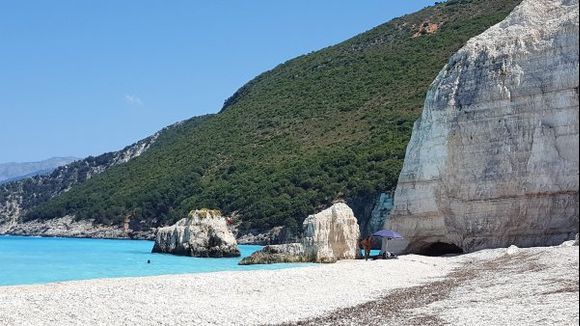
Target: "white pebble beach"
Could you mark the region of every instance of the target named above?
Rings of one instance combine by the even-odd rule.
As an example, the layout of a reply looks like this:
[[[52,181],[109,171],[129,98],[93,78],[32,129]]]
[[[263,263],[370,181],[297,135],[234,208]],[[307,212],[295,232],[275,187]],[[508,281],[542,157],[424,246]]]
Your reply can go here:
[[[509,254],[507,249],[497,249],[453,257],[428,257],[413,255],[402,256],[397,260],[342,261],[335,264],[309,266],[290,269],[240,272],[224,272],[135,278],[105,279],[20,286],[0,286],[0,325],[253,325],[291,322],[323,315],[339,309],[350,307],[386,296],[390,291],[429,283],[444,279],[450,273],[473,261],[492,260]],[[451,296],[421,309],[434,312],[452,324],[463,324],[457,315],[476,318],[480,315],[492,315],[502,309],[504,314],[513,311],[519,316],[538,313],[532,299],[509,298],[512,287],[541,286],[546,282],[543,276],[532,271],[519,275],[516,283],[504,274],[494,288],[482,283],[480,289],[466,290],[461,287]],[[553,268],[541,272],[578,279],[578,247],[569,247],[519,249],[518,252],[533,251],[541,256],[541,262]],[[571,293],[561,293],[557,303],[546,299],[542,311],[550,312],[551,304],[573,308],[558,309],[562,324],[578,324],[578,290]],[[499,292],[509,308],[488,302],[495,299]],[[557,263],[565,259],[565,264]]]

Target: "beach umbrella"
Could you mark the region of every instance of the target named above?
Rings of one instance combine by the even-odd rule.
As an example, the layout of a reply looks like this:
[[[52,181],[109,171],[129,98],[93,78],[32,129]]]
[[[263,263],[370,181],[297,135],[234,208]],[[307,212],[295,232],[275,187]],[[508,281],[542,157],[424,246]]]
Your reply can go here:
[[[385,251],[387,251],[389,242],[389,240],[398,239],[403,239],[403,237],[398,233],[394,231],[390,230],[381,230],[379,231],[374,233],[373,236],[384,238],[388,241],[386,241]]]
[[[381,237],[383,238],[387,238],[388,240],[397,239],[403,239],[403,237],[398,233],[394,231],[390,230],[381,230],[379,231],[374,233],[373,236]]]

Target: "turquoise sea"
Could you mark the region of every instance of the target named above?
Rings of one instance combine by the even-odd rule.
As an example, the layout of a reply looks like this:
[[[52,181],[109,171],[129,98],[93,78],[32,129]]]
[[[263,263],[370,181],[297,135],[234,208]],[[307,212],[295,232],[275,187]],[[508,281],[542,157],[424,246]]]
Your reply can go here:
[[[153,246],[153,241],[86,239],[26,237],[14,236],[0,236],[0,286],[42,283],[103,278],[128,277],[225,271],[238,271],[264,269],[278,269],[302,266],[298,264],[286,264],[241,266],[237,265],[241,258],[224,258],[220,259],[183,257],[150,253]],[[242,257],[247,256],[263,247],[257,246],[240,246]]]

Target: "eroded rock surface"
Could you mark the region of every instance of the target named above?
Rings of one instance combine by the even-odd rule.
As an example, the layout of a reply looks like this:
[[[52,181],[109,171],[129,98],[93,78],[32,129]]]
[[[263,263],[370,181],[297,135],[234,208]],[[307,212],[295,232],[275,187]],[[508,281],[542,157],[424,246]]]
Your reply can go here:
[[[254,264],[277,263],[290,262],[304,262],[331,263],[343,259],[352,259],[356,258],[358,251],[358,240],[360,236],[359,226],[352,210],[349,206],[344,203],[337,203],[325,210],[317,214],[309,216],[303,223],[303,237],[300,243],[268,246],[261,251],[257,252],[241,261],[241,265]]]
[[[261,250],[252,254],[252,255],[243,259],[239,265],[265,264],[282,263],[291,263],[308,262],[308,258],[305,254],[304,246],[300,243],[289,243],[291,244],[272,245],[268,245]]]
[[[435,81],[427,96],[422,117],[416,122],[395,196],[395,206],[384,226],[401,232],[410,241],[406,250],[417,252],[434,243],[454,244],[466,251],[497,247],[556,245],[573,237],[578,231],[579,201],[578,197],[579,181],[579,85],[578,0],[525,0],[504,21],[469,41],[467,45],[454,55]]]
[[[242,234],[237,231],[235,227],[233,229],[233,233],[237,235],[237,240],[238,244],[251,245],[274,245],[290,243],[294,242],[299,240],[297,236],[287,228],[282,226],[278,226],[273,228],[266,232],[260,233],[254,230]]]
[[[352,259],[356,258],[360,233],[358,222],[351,208],[344,203],[337,203],[329,208],[307,218],[303,223],[303,236],[302,243],[308,260],[316,262],[333,262],[343,259]]]
[[[167,253],[177,255],[197,257],[237,257],[241,255],[235,238],[229,229],[227,223],[226,218],[222,217],[219,211],[207,210],[197,210],[191,212],[187,218],[182,219],[172,226],[160,228],[157,233],[153,250],[154,253]]]

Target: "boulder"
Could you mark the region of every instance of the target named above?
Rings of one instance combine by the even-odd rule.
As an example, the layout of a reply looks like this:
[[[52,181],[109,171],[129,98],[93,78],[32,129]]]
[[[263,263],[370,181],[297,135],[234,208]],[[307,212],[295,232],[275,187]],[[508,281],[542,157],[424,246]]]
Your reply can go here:
[[[336,203],[331,207],[317,214],[309,216],[303,223],[303,237],[299,243],[295,243],[283,245],[268,246],[261,250],[244,259],[240,263],[241,265],[298,262],[332,263],[342,259],[352,259],[356,258],[358,251],[358,240],[360,236],[359,226],[352,210],[349,206],[344,203]]]
[[[237,234],[237,240],[238,244],[251,245],[273,245],[289,243],[294,242],[299,240],[293,232],[289,228],[281,226],[278,226],[273,228],[266,232],[260,233],[255,230],[251,230],[246,233],[242,234],[237,232],[236,228],[234,226],[234,234],[238,233]]]
[[[292,263],[307,262],[306,256],[304,254],[304,246],[300,243],[289,243],[291,244],[271,245],[265,247],[261,250],[252,254],[252,255],[243,259],[239,264],[242,265],[265,264],[282,263]]]
[[[507,248],[506,253],[507,255],[512,256],[518,254],[520,252],[520,248],[514,245],[511,245],[511,246]]]
[[[336,203],[333,206],[314,215],[310,215],[303,223],[303,237],[302,242],[305,254],[309,261],[326,263],[344,259],[355,259],[358,251],[358,241],[360,237],[360,229],[356,218],[351,208],[344,203]]]
[[[434,82],[427,95],[422,117],[416,122],[396,190],[394,206],[385,223],[385,228],[396,230],[407,239],[408,245],[403,251],[420,253],[433,244],[444,244],[451,248],[468,252],[486,248],[506,247],[512,244],[522,247],[558,245],[578,233],[579,213],[579,46],[578,0],[524,0],[505,20],[471,40],[453,56]]]
[[[226,219],[222,217],[220,211],[203,209],[192,211],[187,218],[182,219],[172,226],[161,228],[157,232],[153,249],[153,253],[167,253],[177,255],[197,257],[211,257],[215,258],[226,257],[240,257],[240,252],[234,236],[228,228]]]

